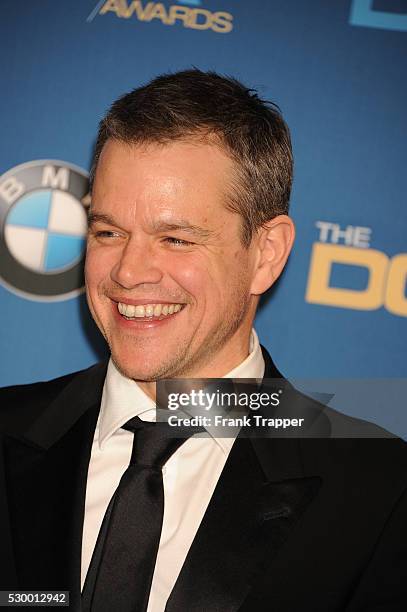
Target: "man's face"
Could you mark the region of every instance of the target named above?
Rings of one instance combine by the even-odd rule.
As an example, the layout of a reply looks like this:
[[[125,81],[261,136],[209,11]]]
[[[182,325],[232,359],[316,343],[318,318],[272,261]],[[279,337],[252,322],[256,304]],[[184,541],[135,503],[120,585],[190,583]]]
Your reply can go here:
[[[85,273],[88,301],[93,317],[109,344],[114,362],[127,377],[147,381],[173,377],[223,376],[247,356],[248,340],[257,300],[250,293],[251,280],[255,266],[254,250],[243,248],[240,239],[241,217],[225,209],[224,202],[233,171],[233,162],[220,148],[212,144],[176,141],[167,145],[148,144],[143,147],[108,141],[103,150],[98,164],[93,191]]]

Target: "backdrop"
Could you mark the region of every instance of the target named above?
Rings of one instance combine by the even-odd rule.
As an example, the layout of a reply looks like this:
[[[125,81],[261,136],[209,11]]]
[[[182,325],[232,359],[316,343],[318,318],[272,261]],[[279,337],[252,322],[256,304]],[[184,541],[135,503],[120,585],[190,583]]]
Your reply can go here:
[[[43,380],[86,367],[99,359],[106,350],[89,318],[84,298],[82,272],[85,220],[81,201],[87,192],[86,178],[98,122],[114,98],[142,84],[158,74],[194,66],[233,75],[279,105],[291,129],[295,158],[295,180],[291,208],[298,234],[295,247],[281,282],[263,301],[255,325],[261,339],[286,377],[306,379],[382,379],[381,389],[390,390],[374,409],[366,401],[342,409],[370,418],[407,437],[407,417],[403,389],[407,372],[406,217],[407,0],[200,0],[155,2],[143,0],[33,0],[24,3],[4,0],[1,4],[1,55],[0,246],[2,364],[0,381],[2,385]]]

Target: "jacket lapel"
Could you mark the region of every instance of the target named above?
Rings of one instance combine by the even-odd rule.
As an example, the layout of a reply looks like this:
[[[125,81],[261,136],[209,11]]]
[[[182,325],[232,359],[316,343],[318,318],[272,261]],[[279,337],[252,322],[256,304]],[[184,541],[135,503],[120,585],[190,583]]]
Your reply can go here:
[[[106,368],[105,363],[79,374],[44,411],[23,435],[5,437],[5,458],[9,516],[11,520],[14,552],[17,560],[17,585],[22,589],[70,590],[71,610],[79,610],[80,598],[80,573],[82,533],[87,474],[93,437],[99,412],[101,395]]]
[[[319,477],[304,474],[301,458],[300,440],[296,438],[276,438],[272,440],[261,437],[252,437],[242,429],[233,446],[206,512],[166,607],[166,612],[177,612],[182,609],[191,612],[211,611],[233,612],[239,609],[263,568],[273,562],[296,526],[302,515],[319,490],[321,482]],[[266,364],[265,379],[283,379],[276,369],[268,353],[263,348],[263,354]]]
[[[305,478],[278,482],[268,481],[265,477],[250,440],[238,437],[233,447],[205,515],[166,607],[166,612],[178,612],[182,610],[197,612],[204,610],[231,612],[239,609],[264,565],[269,563],[276,556],[319,487],[319,478]]]

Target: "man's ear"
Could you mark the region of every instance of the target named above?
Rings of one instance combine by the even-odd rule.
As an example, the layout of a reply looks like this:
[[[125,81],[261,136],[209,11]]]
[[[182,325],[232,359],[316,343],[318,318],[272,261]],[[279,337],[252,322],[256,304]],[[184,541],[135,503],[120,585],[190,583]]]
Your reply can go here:
[[[286,215],[279,215],[266,223],[258,230],[254,238],[256,251],[256,267],[251,286],[251,293],[254,295],[259,295],[265,292],[277,279],[281,273],[285,265],[293,245],[295,234],[295,227],[291,218]]]

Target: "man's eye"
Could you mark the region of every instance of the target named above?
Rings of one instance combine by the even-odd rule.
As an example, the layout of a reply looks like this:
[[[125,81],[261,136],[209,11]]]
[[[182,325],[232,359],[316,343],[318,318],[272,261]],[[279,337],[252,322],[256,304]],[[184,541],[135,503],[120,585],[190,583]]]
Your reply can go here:
[[[100,230],[102,231],[98,231],[94,232],[95,237],[98,238],[107,238],[116,237],[118,234],[116,232],[108,230]]]
[[[178,238],[172,237],[165,237],[164,240],[165,241],[176,246],[188,246],[193,244],[192,242],[186,241]]]

